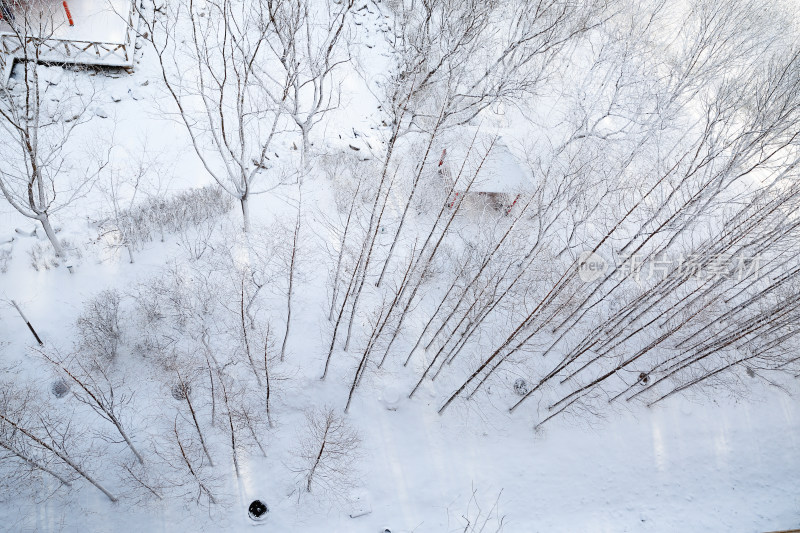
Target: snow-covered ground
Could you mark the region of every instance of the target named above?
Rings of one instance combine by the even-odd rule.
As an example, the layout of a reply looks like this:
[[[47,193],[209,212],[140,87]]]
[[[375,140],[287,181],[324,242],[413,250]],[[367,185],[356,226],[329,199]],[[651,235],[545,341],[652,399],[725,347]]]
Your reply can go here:
[[[476,516],[477,504],[486,514],[497,500],[508,532],[559,531],[771,531],[795,527],[800,521],[800,405],[783,391],[759,388],[738,400],[676,397],[656,407],[608,414],[607,419],[594,421],[560,419],[537,434],[526,416],[508,415],[502,407],[464,408],[441,416],[435,413],[437,393],[432,384],[411,401],[404,396],[416,378],[411,372],[383,372],[356,400],[348,415],[362,435],[364,456],[358,484],[352,492],[363,504],[346,501],[321,506],[295,502],[291,475],[286,470],[288,451],[302,421],[302,408],[318,402],[340,405],[346,393],[346,376],[320,383],[317,376],[325,346],[315,324],[300,317],[290,348],[290,365],[295,375],[277,407],[278,427],[266,459],[252,458],[241,481],[229,488],[235,496],[225,507],[208,514],[203,510],[152,503],[142,506],[108,502],[87,489],[67,496],[58,494],[40,504],[6,493],[0,506],[0,522],[7,531],[239,531],[250,526],[244,509],[253,498],[263,498],[272,508],[264,530],[280,531],[372,533],[387,527],[393,531],[438,532],[463,531],[465,516]],[[159,271],[171,247],[155,245],[134,265],[112,261],[101,264],[87,258],[72,276],[65,271],[33,272],[23,251],[35,238],[17,240],[13,266],[2,279],[3,298],[16,298],[45,341],[58,340],[68,335],[82,301],[101,288],[124,287],[137,277]],[[32,338],[11,306],[0,307],[0,338],[12,341],[3,358],[24,360]],[[306,288],[298,295],[298,308],[319,306],[314,289]],[[370,513],[354,519],[348,516],[363,505]]]
[[[70,0],[65,7],[63,2],[58,1],[42,2],[40,14],[37,20],[30,20],[31,25],[41,30],[41,35],[48,38],[105,43],[112,43],[123,44],[126,40],[128,26],[126,21],[132,7],[128,0],[110,0],[106,2],[95,2],[88,0]],[[0,24],[0,33],[7,32],[12,33],[12,29],[8,25],[8,21],[3,20]],[[67,15],[67,8],[74,24],[70,25]],[[14,2],[8,5],[14,6]]]
[[[364,457],[356,493],[370,513],[354,519],[348,516],[362,504],[298,505],[290,494],[292,482],[283,465],[304,405],[322,400],[340,404],[346,391],[344,380],[330,380],[321,385],[316,375],[322,343],[313,324],[300,322],[291,345],[291,359],[298,372],[278,409],[278,431],[267,458],[249,462],[228,506],[209,515],[203,510],[151,503],[144,506],[110,503],[86,489],[77,494],[55,496],[40,503],[4,494],[0,517],[6,531],[239,531],[249,526],[244,508],[256,496],[269,502],[272,512],[264,530],[322,532],[376,532],[387,526],[393,531],[439,532],[464,530],[464,516],[476,516],[476,503],[486,514],[498,498],[508,532],[559,531],[769,531],[795,527],[800,521],[800,409],[795,399],[780,391],[759,389],[740,401],[675,398],[655,408],[608,414],[608,419],[594,422],[562,419],[537,434],[526,417],[507,415],[501,407],[454,411],[445,416],[435,414],[434,390],[426,390],[412,401],[403,396],[415,379],[411,373],[384,373],[352,405],[350,417],[362,435]],[[17,298],[44,340],[65,336],[82,300],[100,288],[125,286],[137,272],[157,271],[161,259],[158,245],[135,266],[115,263],[96,265],[87,261],[72,276],[63,271],[34,273],[19,250],[27,243],[21,239],[12,273],[3,278],[4,297]],[[0,337],[12,341],[3,357],[23,359],[31,339],[22,321],[10,306],[0,308]],[[313,291],[301,291],[298,306],[315,306]],[[399,401],[387,410],[386,398]]]
[[[362,343],[349,351],[336,348],[330,377],[321,382],[332,328],[327,318],[331,256],[325,245],[335,246],[335,237],[325,234],[324,214],[335,212],[335,187],[320,167],[314,165],[303,181],[304,237],[286,360],[276,367],[275,427],[263,431],[267,456],[243,452],[240,477],[222,460],[219,465],[221,503],[207,508],[188,501],[125,499],[112,503],[83,482],[66,492],[50,482],[45,491],[0,491],[0,531],[243,531],[377,533],[464,532],[469,525],[486,521],[485,532],[660,531],[760,532],[800,528],[800,409],[797,380],[785,390],[758,381],[730,393],[676,395],[652,407],[609,408],[601,417],[560,417],[535,431],[537,405],[509,413],[507,391],[486,390],[480,401],[460,401],[443,414],[436,414],[443,400],[460,382],[455,375],[425,382],[413,399],[406,398],[432,354],[418,350],[408,367],[395,363],[369,371],[345,417],[362,438],[353,482],[338,494],[298,495],[293,455],[309,407],[330,406],[341,414]],[[96,222],[109,200],[98,187],[54,217],[61,236],[83,252],[70,273],[63,267],[33,269],[30,250],[48,247],[44,235],[25,236],[37,226],[0,201],[0,250],[12,251],[6,273],[0,273],[0,368],[15,367],[21,380],[32,378],[47,392],[52,376],[44,371],[31,334],[9,300],[17,301],[47,346],[68,350],[75,339],[75,323],[86,301],[102,290],[115,289],[123,293],[148,280],[165,278],[168,267],[188,268],[186,242],[173,233],[145,244],[131,265],[122,249],[113,250],[99,237]],[[151,51],[143,48],[133,74],[64,72],[53,66],[45,71],[54,91],[72,89],[63,79],[90,76],[97,95],[86,134],[71,149],[90,151],[97,140],[113,138],[118,153],[149,153],[159,165],[159,193],[167,196],[212,182],[193,151],[183,125],[164,111],[171,109]],[[380,158],[387,137],[374,95],[390,61],[382,35],[388,17],[376,3],[356,16],[360,31],[354,39],[360,63],[372,69],[365,74],[343,65],[343,101],[312,134],[315,150],[349,155],[357,151],[360,158]],[[252,200],[253,242],[268,242],[280,234],[273,224],[293,225],[298,198],[297,185],[286,185]],[[164,400],[153,394],[160,385],[155,374],[135,373],[138,391],[129,423],[142,432],[135,440],[146,443]],[[489,113],[485,120],[512,148],[528,140],[517,119]],[[297,162],[296,136],[286,132],[273,147],[280,160]],[[270,317],[284,317],[283,270],[268,301]],[[247,517],[247,505],[257,497],[270,505],[267,521],[256,523]],[[220,219],[220,232],[238,227],[241,216],[236,206]],[[422,326],[410,322],[397,344],[409,349]],[[390,205],[393,226],[403,205]],[[212,450],[223,456],[225,442],[215,441]],[[140,361],[126,370],[148,368]],[[371,325],[367,316],[356,328]]]

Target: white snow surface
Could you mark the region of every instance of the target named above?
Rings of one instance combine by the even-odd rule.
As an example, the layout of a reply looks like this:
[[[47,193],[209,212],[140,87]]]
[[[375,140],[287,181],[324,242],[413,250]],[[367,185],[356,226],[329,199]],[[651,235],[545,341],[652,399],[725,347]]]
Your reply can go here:
[[[524,413],[507,414],[503,406],[453,409],[444,416],[436,415],[437,388],[447,393],[449,386],[431,382],[411,401],[402,396],[391,411],[384,400],[410,388],[416,377],[412,372],[384,372],[358,394],[348,416],[363,438],[363,456],[357,489],[348,496],[366,501],[371,513],[350,519],[358,501],[319,505],[287,494],[294,486],[285,466],[305,405],[325,403],[340,406],[347,392],[346,376],[340,375],[321,383],[317,375],[325,345],[318,328],[306,315],[299,317],[289,359],[297,375],[275,409],[279,424],[270,436],[268,457],[247,460],[242,478],[228,488],[235,496],[229,505],[209,515],[202,509],[151,503],[142,507],[122,502],[113,505],[87,487],[70,495],[57,495],[39,504],[7,493],[0,501],[0,529],[11,531],[250,531],[246,508],[255,497],[268,502],[271,511],[262,526],[263,531],[373,533],[388,527],[394,532],[460,532],[474,490],[483,509],[488,509],[501,491],[500,506],[508,532],[593,531],[769,531],[794,527],[800,522],[800,410],[796,400],[779,391],[758,389],[747,399],[712,402],[678,396],[654,408],[612,413],[608,419],[591,423],[567,418],[554,421],[543,432],[536,434]],[[10,273],[0,278],[3,296],[18,298],[43,339],[57,339],[66,334],[82,300],[100,288],[123,287],[141,274],[157,271],[168,251],[157,245],[135,264],[85,262],[72,276],[63,270],[34,273],[18,256]],[[28,330],[9,305],[0,307],[0,338],[13,341],[4,354],[25,360],[26,347],[31,345]],[[318,306],[313,283],[298,294],[298,308]]]
[[[609,411],[603,420],[555,419],[537,434],[525,409],[508,415],[505,402],[461,402],[442,416],[436,413],[441,395],[453,389],[447,380],[428,381],[411,401],[405,397],[419,375],[416,368],[393,366],[366,377],[347,416],[363,440],[357,486],[341,500],[321,503],[291,494],[295,481],[286,464],[307,406],[329,404],[341,411],[355,357],[337,350],[338,364],[326,382],[318,379],[330,336],[325,316],[325,273],[314,271],[315,257],[306,260],[308,272],[297,291],[295,319],[284,373],[291,376],[275,406],[277,427],[269,433],[267,457],[246,457],[241,479],[229,474],[227,490],[235,496],[212,512],[167,501],[140,505],[123,500],[113,505],[87,486],[35,502],[26,494],[0,494],[0,531],[160,532],[237,531],[348,533],[464,531],[464,516],[476,516],[475,500],[486,513],[497,499],[507,532],[648,531],[758,532],[800,527],[800,404],[785,391],[758,385],[744,397],[709,400],[705,397],[676,396],[652,408],[632,407],[630,411]],[[34,225],[0,202],[0,243],[14,236],[10,270],[0,276],[0,341],[10,343],[0,351],[0,362],[19,362],[32,370],[31,335],[7,299],[16,299],[45,341],[67,344],[82,303],[101,289],[131,287],[135,282],[160,273],[163,267],[182,253],[175,236],[150,244],[130,265],[124,256],[103,255],[86,220],[103,201],[95,192],[77,206],[56,216],[62,233],[84,248],[84,256],[72,275],[63,268],[37,272],[29,266],[28,251],[41,238],[20,236],[14,228],[32,230]],[[115,142],[133,150],[144,141],[162,151],[170,169],[169,191],[207,184],[210,180],[191,151],[185,131],[154,102],[164,103],[152,57],[145,53],[133,75],[98,77],[102,110],[91,120],[99,137],[114,128]],[[342,105],[311,135],[317,146],[335,146],[346,153],[352,143],[379,154],[383,133],[376,124],[376,101],[351,72]],[[256,196],[252,203],[255,236],[274,219],[293,220],[292,190]],[[331,193],[321,172],[307,180],[303,201],[322,209],[331,206]],[[257,497],[271,507],[267,519],[255,525],[247,516],[247,505]],[[386,58],[375,35],[369,59],[377,72]],[[105,28],[111,40],[117,35],[112,23],[88,15],[93,28]],[[291,135],[279,142],[281,158],[294,158]],[[69,0],[74,17],[81,19],[86,0]],[[519,183],[528,179],[517,169],[510,172]],[[145,417],[134,423],[146,427]]]
[[[40,16],[39,20],[29,22],[33,28],[41,28],[41,35],[47,38],[104,43],[122,44],[126,42],[128,27],[128,16],[131,11],[132,0],[68,0],[67,5],[74,23],[71,27],[61,0],[46,0],[37,4]],[[14,33],[6,21],[0,21],[0,33]],[[17,5],[24,6],[24,0]],[[11,7],[16,2],[10,2]]]

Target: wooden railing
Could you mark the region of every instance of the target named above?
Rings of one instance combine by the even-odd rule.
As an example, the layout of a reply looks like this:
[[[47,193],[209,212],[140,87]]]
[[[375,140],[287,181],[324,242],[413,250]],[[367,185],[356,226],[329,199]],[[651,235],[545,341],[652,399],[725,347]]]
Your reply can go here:
[[[15,33],[11,32],[0,33],[0,54],[19,60],[27,60],[45,62],[129,67],[133,66],[135,49],[136,29],[138,25],[138,14],[135,8],[135,0],[132,0],[130,11],[127,18],[128,27],[126,31],[124,43],[114,43],[86,40],[72,40],[68,39],[26,36],[22,38]]]
[[[42,39],[34,37],[24,37],[23,42],[14,34],[2,34],[0,38],[0,47],[3,53],[21,60],[35,60],[48,62],[107,65],[112,66],[129,66],[133,63],[132,51],[127,43],[107,43],[88,41],[79,41],[60,39]]]

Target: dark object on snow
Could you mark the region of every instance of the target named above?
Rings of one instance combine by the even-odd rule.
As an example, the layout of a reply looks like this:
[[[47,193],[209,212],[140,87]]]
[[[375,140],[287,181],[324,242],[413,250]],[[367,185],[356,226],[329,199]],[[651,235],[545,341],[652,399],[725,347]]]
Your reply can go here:
[[[513,388],[515,393],[520,396],[524,396],[530,392],[530,388],[528,383],[524,378],[519,378],[513,383]]]
[[[254,500],[250,505],[248,509],[248,514],[251,519],[256,520],[262,520],[269,511],[269,510],[265,503],[259,500]]]
[[[43,343],[35,330],[16,302],[13,300],[11,300],[12,305],[13,305],[19,314],[21,318],[25,321],[29,329],[33,335],[40,346],[44,344]]]
[[[187,399],[187,398],[191,392],[191,388],[189,384],[184,382],[180,382],[173,385],[171,391],[173,398],[179,401],[183,401]]]
[[[639,374],[639,382],[643,384],[643,385],[647,385],[650,379],[648,374],[643,372]]]
[[[57,398],[62,398],[70,391],[70,385],[64,378],[60,378],[52,383],[51,387],[51,391],[53,395]]]

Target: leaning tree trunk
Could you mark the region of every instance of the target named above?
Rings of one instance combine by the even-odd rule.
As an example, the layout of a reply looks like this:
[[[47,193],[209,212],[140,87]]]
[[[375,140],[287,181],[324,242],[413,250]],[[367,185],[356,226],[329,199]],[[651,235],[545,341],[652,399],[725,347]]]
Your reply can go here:
[[[249,200],[249,196],[245,191],[240,198],[240,201],[243,219],[243,230],[245,233],[249,233],[251,228],[250,223]]]
[[[55,233],[50,222],[49,217],[45,212],[38,219],[42,226],[48,239],[53,247],[57,257],[61,258],[65,258],[64,250]]]

